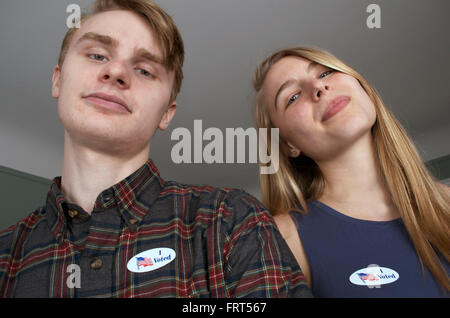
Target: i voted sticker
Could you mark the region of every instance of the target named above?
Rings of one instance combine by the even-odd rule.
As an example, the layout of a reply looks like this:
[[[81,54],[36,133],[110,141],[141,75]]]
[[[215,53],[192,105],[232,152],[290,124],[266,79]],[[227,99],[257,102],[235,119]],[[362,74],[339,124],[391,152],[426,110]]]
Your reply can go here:
[[[377,267],[369,267],[358,270],[351,274],[349,278],[350,282],[356,285],[369,286],[375,286],[392,283],[399,279],[399,274],[394,270],[389,268],[376,266]]]
[[[170,263],[176,258],[176,254],[174,250],[170,248],[156,248],[154,249],[146,250],[133,257],[128,261],[127,266],[128,270],[136,273],[140,273],[152,271],[160,268]]]

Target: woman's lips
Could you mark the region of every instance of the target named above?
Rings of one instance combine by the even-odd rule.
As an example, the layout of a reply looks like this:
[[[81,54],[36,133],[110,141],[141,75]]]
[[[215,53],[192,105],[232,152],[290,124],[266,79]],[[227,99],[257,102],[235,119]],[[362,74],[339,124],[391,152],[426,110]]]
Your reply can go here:
[[[130,111],[125,102],[121,99],[113,95],[110,95],[102,93],[95,93],[89,95],[85,97],[85,100],[92,104],[94,104],[103,108],[107,108],[107,109],[123,113],[130,113]]]
[[[351,99],[349,96],[341,96],[334,98],[327,106],[324,113],[324,114],[322,118],[322,122],[326,121],[338,113],[344,108],[347,106]]]

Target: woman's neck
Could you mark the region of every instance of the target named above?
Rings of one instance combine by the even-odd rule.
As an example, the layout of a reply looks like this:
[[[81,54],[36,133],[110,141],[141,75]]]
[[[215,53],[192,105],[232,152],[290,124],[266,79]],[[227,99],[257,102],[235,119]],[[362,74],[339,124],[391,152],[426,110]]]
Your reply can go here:
[[[378,164],[373,138],[369,132],[350,147],[331,160],[321,162],[317,162],[324,176],[326,184],[323,193],[318,200],[345,214],[355,218],[378,221],[392,220],[398,218],[399,214],[393,203]]]

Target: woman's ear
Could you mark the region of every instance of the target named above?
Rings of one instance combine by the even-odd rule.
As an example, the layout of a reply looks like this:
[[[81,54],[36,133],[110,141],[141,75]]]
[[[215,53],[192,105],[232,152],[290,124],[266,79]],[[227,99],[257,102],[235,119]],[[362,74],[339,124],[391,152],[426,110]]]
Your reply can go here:
[[[291,144],[292,143],[287,142],[288,147],[289,151],[289,156],[293,158],[299,157],[298,156],[301,154],[301,150]]]

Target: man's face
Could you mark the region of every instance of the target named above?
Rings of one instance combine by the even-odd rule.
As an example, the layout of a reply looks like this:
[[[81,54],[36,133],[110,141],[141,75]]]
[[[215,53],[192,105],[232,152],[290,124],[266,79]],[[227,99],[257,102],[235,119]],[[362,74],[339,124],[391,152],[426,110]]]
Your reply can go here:
[[[149,143],[157,128],[166,129],[176,111],[176,102],[170,100],[174,79],[174,71],[169,72],[161,63],[162,53],[151,29],[141,17],[129,11],[118,10],[101,13],[87,19],[73,37],[62,67],[57,66],[53,75],[52,96],[58,99],[58,114],[66,132],[73,141],[103,151],[130,153],[148,148]]]

